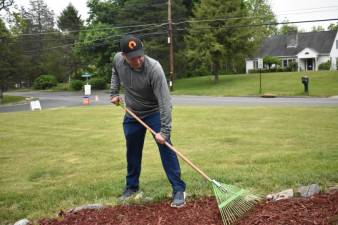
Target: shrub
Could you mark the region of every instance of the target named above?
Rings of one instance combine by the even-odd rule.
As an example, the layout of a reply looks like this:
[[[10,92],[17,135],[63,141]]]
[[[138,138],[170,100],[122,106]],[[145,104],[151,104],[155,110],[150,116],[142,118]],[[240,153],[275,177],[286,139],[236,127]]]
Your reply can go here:
[[[298,69],[298,63],[296,62],[290,62],[287,68],[287,71],[297,71]]]
[[[330,60],[326,61],[328,62],[322,63],[318,66],[318,70],[330,70],[331,65],[331,61]]]
[[[70,90],[72,90],[77,91],[82,90],[84,83],[83,81],[79,80],[72,80],[70,83]]]
[[[90,84],[92,89],[95,90],[102,90],[106,89],[107,84],[106,83],[104,79],[102,78],[92,78],[91,80],[90,78],[89,84]]]
[[[52,87],[57,86],[57,79],[52,75],[40,75],[39,77],[35,79],[33,86],[36,89],[44,90]]]

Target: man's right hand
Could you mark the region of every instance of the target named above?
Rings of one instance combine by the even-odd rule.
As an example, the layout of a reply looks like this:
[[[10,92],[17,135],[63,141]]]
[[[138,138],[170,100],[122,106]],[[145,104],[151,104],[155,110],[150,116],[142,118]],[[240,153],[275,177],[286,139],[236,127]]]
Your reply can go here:
[[[111,103],[117,105],[115,106],[119,106],[119,105],[122,101],[122,100],[120,96],[115,96],[111,98]]]

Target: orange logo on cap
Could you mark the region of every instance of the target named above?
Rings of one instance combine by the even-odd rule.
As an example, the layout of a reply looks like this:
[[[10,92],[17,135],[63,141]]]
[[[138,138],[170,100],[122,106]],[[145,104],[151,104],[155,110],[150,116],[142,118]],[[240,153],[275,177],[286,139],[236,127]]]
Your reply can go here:
[[[134,49],[136,46],[137,45],[136,42],[132,40],[133,41],[129,41],[128,45],[129,49]]]

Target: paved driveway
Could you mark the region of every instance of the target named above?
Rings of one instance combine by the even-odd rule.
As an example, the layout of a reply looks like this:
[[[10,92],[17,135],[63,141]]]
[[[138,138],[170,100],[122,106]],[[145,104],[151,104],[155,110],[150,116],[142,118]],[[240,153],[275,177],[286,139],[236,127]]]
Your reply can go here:
[[[225,105],[234,106],[258,106],[260,105],[271,106],[338,106],[338,97],[325,98],[301,97],[281,97],[273,98],[251,97],[221,97],[199,96],[173,96],[172,100],[174,105],[192,105],[209,106]],[[51,108],[56,108],[74,106],[79,106],[83,105],[83,92],[48,92],[32,91],[30,92],[10,92],[5,94],[28,97],[39,98],[42,108],[42,109]],[[105,105],[110,104],[109,99],[109,93],[106,91],[99,91],[92,93],[94,94],[90,97],[91,105]],[[0,112],[29,111],[30,107],[29,100],[25,103],[22,103],[10,105],[4,105],[0,106]]]

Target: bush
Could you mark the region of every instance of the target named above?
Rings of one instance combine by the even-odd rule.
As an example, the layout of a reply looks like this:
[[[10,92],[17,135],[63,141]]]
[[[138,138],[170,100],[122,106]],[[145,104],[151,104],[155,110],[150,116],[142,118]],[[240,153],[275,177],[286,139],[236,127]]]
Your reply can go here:
[[[33,86],[36,89],[44,90],[52,87],[57,86],[57,79],[52,75],[40,75],[39,77],[35,79]]]
[[[107,84],[106,83],[104,79],[102,78],[92,78],[91,80],[90,78],[89,84],[90,84],[92,89],[95,90],[102,90],[106,89]]]
[[[84,83],[83,81],[79,80],[72,80],[70,83],[70,90],[77,91],[82,90]]]
[[[322,63],[318,66],[318,70],[330,70],[331,65],[331,61],[330,60],[326,61],[328,62]]]
[[[287,68],[287,71],[297,71],[298,69],[298,63],[296,62],[293,62],[289,63],[289,64]]]

